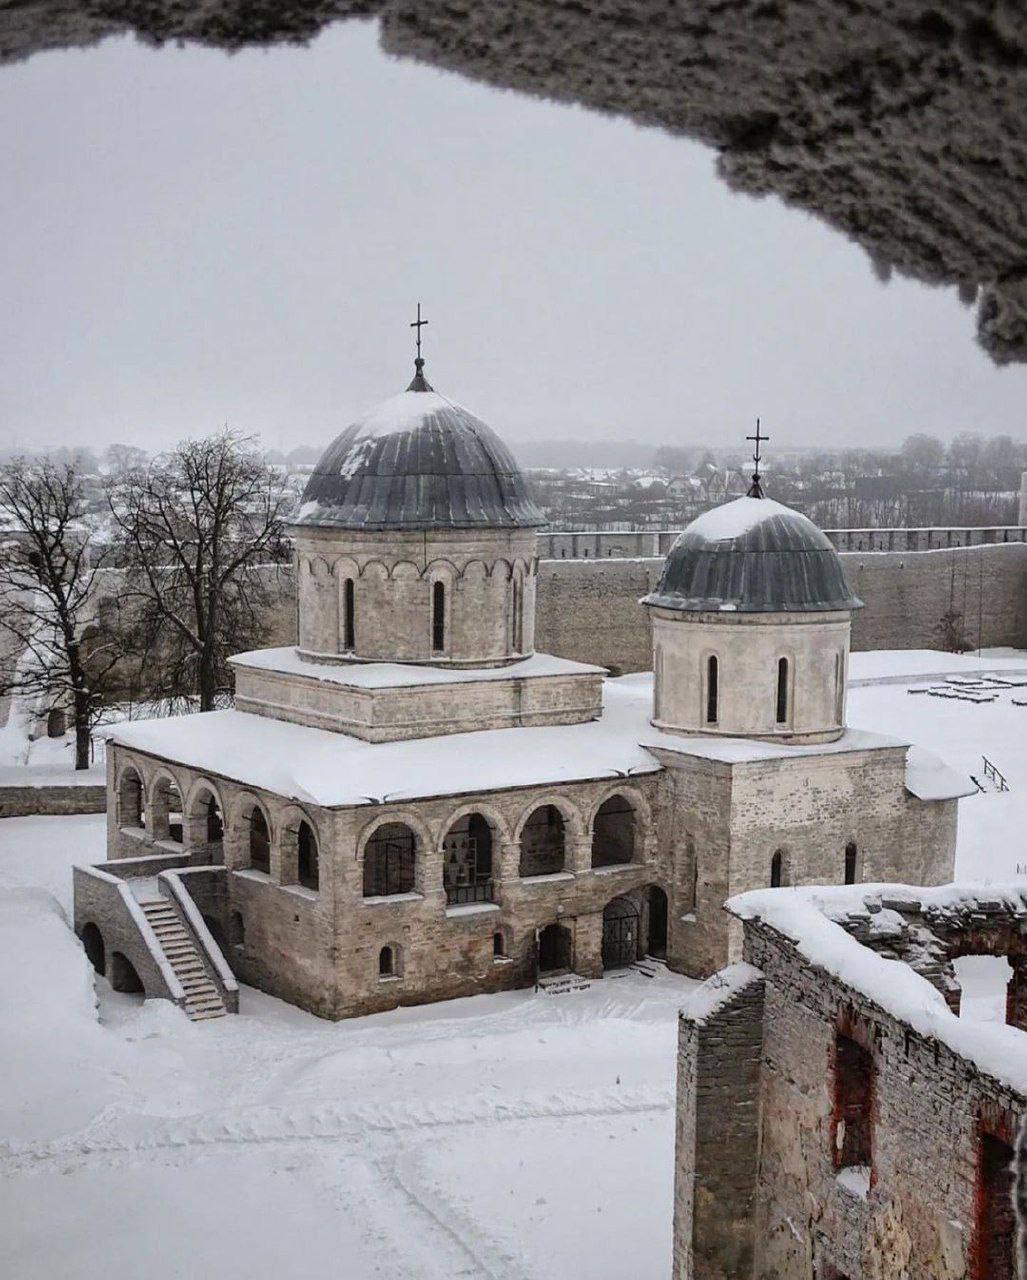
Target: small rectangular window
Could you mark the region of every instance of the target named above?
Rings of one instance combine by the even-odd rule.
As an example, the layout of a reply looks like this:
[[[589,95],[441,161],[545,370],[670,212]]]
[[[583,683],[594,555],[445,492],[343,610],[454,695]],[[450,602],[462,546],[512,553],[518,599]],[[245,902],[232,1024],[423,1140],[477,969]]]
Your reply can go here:
[[[839,1033],[836,1038],[834,1070],[835,1100],[835,1139],[834,1162],[836,1169],[864,1167],[869,1170],[872,1164],[872,1118],[875,1070],[873,1060],[869,1052],[849,1037]]]

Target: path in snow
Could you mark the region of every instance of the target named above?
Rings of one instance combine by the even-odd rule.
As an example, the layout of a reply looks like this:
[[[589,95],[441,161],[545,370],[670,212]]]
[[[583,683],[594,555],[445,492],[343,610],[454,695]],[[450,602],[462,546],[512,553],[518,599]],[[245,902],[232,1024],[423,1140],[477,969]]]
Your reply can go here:
[[[90,1280],[99,1268],[109,1280],[217,1275],[222,1280],[261,1280],[326,1272],[346,1280],[452,1280],[552,1280],[579,1273],[601,1280],[667,1275],[670,1267],[676,1013],[692,983],[664,973],[651,981],[636,974],[561,997],[517,991],[331,1024],[244,987],[241,1015],[197,1026],[168,1004],[117,995],[93,976],[68,926],[72,863],[103,858],[106,820],[101,816],[0,820],[0,1036],[6,1087],[0,1098],[0,1226],[8,1272],[20,1280]],[[1006,693],[985,706],[908,695],[901,683],[852,689],[850,722],[920,741],[962,773],[977,772],[984,753],[1008,776],[1013,790],[962,801],[958,863],[961,874],[1008,880],[1027,859],[1018,842],[1027,822],[1027,761],[1020,745],[1027,718]],[[994,1017],[986,983],[967,1001]]]

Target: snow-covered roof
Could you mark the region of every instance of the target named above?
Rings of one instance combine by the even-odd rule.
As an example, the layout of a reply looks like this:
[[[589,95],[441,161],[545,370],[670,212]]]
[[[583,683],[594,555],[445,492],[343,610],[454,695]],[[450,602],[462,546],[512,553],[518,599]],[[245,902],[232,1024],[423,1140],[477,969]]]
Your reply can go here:
[[[659,586],[642,603],[681,612],[714,612],[727,609],[743,613],[847,611],[860,607],[862,602],[848,589],[837,552],[828,537],[806,516],[770,499],[745,495],[696,517],[680,534],[666,558]]]
[[[1024,1032],[1010,1026],[958,1018],[949,1008],[940,992],[905,962],[887,958],[854,938],[838,921],[867,910],[867,899],[903,899],[927,909],[956,909],[979,900],[1005,902],[1013,912],[1022,914],[1027,904],[1027,882],[1002,886],[958,883],[932,888],[884,884],[766,889],[753,891],[728,899],[727,909],[742,920],[761,920],[794,943],[800,955],[865,996],[923,1036],[936,1038],[986,1073],[1027,1094],[1027,1039]]]
[[[491,527],[536,527],[545,523],[545,516],[533,502],[515,459],[497,435],[480,419],[430,388],[419,372],[409,389],[373,408],[341,433],[325,452],[311,474],[292,522],[297,525],[368,530]]]
[[[294,675],[321,682],[368,689],[475,683],[501,680],[524,679],[605,673],[606,668],[546,654],[536,654],[524,660],[498,667],[486,668],[456,669],[392,663],[322,663],[305,660],[293,646],[252,651],[232,656],[229,661],[234,666],[287,675]]]
[[[663,767],[649,748],[731,763],[741,763],[903,747],[905,741],[862,730],[848,729],[837,742],[812,746],[794,746],[743,739],[688,737],[664,733],[651,727],[652,674],[644,673],[605,681],[602,717],[577,725],[508,728],[385,743],[371,743],[343,734],[232,710],[115,725],[109,737],[118,744],[251,786],[331,808],[420,798],[658,772]]]

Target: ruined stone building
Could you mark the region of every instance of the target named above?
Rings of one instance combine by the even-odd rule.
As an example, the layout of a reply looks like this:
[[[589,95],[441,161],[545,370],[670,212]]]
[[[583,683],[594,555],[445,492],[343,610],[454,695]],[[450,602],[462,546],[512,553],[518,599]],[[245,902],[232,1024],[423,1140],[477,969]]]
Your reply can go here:
[[[958,796],[969,790],[934,758],[902,741],[845,727],[845,706],[852,596],[831,543],[808,519],[752,491],[689,525],[668,556],[660,583],[644,600],[653,622],[654,672],[610,680],[602,668],[534,652],[538,512],[508,450],[484,423],[430,388],[419,361],[413,383],[341,434],[314,469],[293,527],[299,645],[238,655],[235,709],[118,726],[108,749],[108,862],[76,871],[75,923],[95,962],[116,981],[176,1000],[201,1017],[232,1007],[240,979],[330,1018],[532,984],[542,975],[570,972],[592,978],[651,954],[681,973],[705,977],[736,954],[740,939],[721,907],[727,896],[760,886],[896,879],[932,885],[951,877]]]
[[[1023,887],[959,886],[925,889],[895,886],[751,891],[727,904],[744,926],[743,959],[709,979],[684,1009],[680,1023],[673,1280],[771,1280],[1013,1280],[1017,1276],[1012,1192],[1014,1137],[1027,1101],[1027,903]],[[960,990],[952,961],[966,955],[1005,956],[1011,965],[1005,1004],[1006,1024],[960,1018]]]

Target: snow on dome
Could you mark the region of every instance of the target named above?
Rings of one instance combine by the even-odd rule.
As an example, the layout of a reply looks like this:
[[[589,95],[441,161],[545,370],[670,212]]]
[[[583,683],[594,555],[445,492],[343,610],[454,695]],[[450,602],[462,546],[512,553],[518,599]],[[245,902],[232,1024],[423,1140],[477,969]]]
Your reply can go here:
[[[776,515],[794,517],[800,520],[808,520],[805,516],[771,499],[743,496],[712,509],[696,517],[687,527],[686,532],[702,537],[708,541],[715,542],[738,538],[749,532],[762,522]],[[816,526],[807,521],[815,531]]]
[[[686,527],[669,552],[658,588],[643,599],[644,604],[685,612],[777,612],[842,611],[861,607],[862,602],[848,589],[837,552],[827,536],[806,516],[770,499],[744,496],[700,515]]]
[[[487,527],[536,527],[546,519],[531,499],[523,476],[506,446],[484,422],[415,378],[410,388],[365,413],[330,444],[310,476],[301,500],[293,525],[375,530]]]

